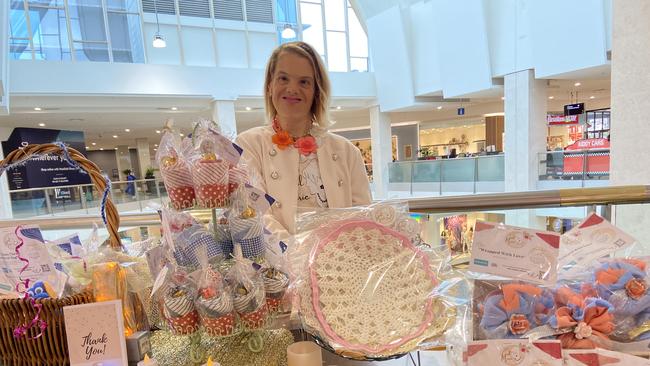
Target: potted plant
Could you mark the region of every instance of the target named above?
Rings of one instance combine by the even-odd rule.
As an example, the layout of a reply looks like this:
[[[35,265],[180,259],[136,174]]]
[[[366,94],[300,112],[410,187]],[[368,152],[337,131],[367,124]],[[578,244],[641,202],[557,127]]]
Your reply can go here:
[[[156,190],[155,187],[156,181],[154,180],[155,178],[155,170],[153,167],[149,167],[146,171],[145,173],[145,177],[144,177],[147,181],[146,180],[147,192],[150,194],[155,194]]]

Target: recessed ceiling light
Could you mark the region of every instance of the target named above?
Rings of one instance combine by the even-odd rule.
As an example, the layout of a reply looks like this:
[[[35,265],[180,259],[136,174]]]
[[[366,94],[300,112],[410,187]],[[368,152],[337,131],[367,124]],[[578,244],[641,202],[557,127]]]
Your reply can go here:
[[[118,135],[113,135],[112,137],[117,139],[118,137]]]
[[[182,133],[180,133],[180,137],[184,137],[184,134]]]
[[[579,82],[577,82],[573,84],[575,85],[573,86],[577,87],[581,86],[581,83]]]
[[[162,132],[159,130],[154,131],[158,134],[159,134]]]
[[[100,151],[103,151],[104,149],[105,148],[100,148]]]
[[[252,109],[252,108],[248,106],[246,107],[245,108],[246,111],[251,111]]]
[[[43,109],[40,107],[34,107],[34,110],[36,111],[40,111]]]
[[[444,107],[441,106],[438,106],[437,109],[440,110]]]
[[[595,99],[595,96],[592,95],[591,97],[590,95],[590,99]]]
[[[155,151],[157,151],[157,148],[152,149]]]
[[[170,109],[173,111],[177,111],[179,109],[176,107],[171,107]]]
[[[158,147],[158,144],[153,145],[156,147]]]
[[[501,100],[505,100],[505,97],[501,97]]]
[[[341,110],[342,108],[342,106],[337,106],[336,108],[337,110]]]
[[[87,149],[89,149],[89,146],[84,147]]]
[[[114,150],[118,150],[117,146],[116,148],[115,146]]]
[[[123,130],[126,132],[130,132],[130,129],[126,128],[128,129]]]
[[[554,98],[554,96],[549,96],[548,98],[549,100],[553,100]]]
[[[96,143],[94,142],[91,143],[92,146],[96,146]]]
[[[45,127],[47,125],[44,123],[39,123],[38,125],[41,127]]]

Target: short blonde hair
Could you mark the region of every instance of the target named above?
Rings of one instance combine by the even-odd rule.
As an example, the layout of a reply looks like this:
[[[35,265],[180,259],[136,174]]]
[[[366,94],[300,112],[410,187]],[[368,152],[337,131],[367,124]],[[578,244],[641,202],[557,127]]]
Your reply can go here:
[[[289,52],[305,58],[310,61],[313,69],[315,89],[313,102],[311,107],[312,121],[322,128],[326,128],[330,125],[329,116],[330,81],[326,70],[319,54],[307,43],[298,41],[286,43],[281,45],[274,50],[267,64],[266,69],[264,86],[265,104],[267,117],[270,122],[275,118],[277,111],[273,104],[272,97],[269,92],[269,88],[272,82],[278,60],[280,56],[283,52]]]

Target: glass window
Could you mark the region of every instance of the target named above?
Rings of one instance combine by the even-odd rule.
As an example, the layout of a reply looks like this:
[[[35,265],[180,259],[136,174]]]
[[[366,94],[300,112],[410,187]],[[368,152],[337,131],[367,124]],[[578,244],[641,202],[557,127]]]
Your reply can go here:
[[[343,72],[348,71],[348,59],[346,47],[346,36],[345,32],[337,32],[327,31],[327,51],[328,69],[331,71],[341,71]]]
[[[345,31],[345,6],[344,0],[324,0],[325,14],[326,22],[325,20],[327,30]]]
[[[359,21],[355,13],[352,8],[348,8],[348,22],[349,32],[350,54],[351,57],[359,57],[368,58],[368,42],[366,34]]]
[[[284,23],[297,24],[297,19],[296,0],[276,0],[276,18],[278,23]]]
[[[28,0],[30,7],[35,6],[58,7],[62,7],[64,4],[64,0]]]
[[[106,41],[105,25],[101,0],[69,0],[69,6],[71,29],[74,41]]]
[[[301,19],[303,30],[303,41],[313,46],[320,55],[325,55],[325,51],[323,34],[322,11],[321,5],[302,2],[300,7],[301,13]]]
[[[11,37],[16,38],[29,38],[29,33],[28,31],[23,2],[12,1],[11,5],[10,16],[10,33]]]
[[[9,39],[9,46],[11,58],[17,60],[32,60],[32,51],[29,45],[29,40],[23,39]]]
[[[75,53],[75,57],[77,61],[93,61],[108,62],[109,60],[108,48],[107,43],[103,42],[75,42],[74,45]]]
[[[66,11],[62,8],[43,8],[37,7],[35,8],[30,8],[29,17],[33,36],[32,40],[36,59],[44,60],[67,61],[71,59],[66,21]]]
[[[108,10],[112,10],[123,11],[133,13],[137,13],[139,12],[137,0],[106,0],[106,5]]]
[[[131,14],[108,12],[109,31],[111,36],[111,44],[114,62],[140,63],[144,63],[144,50],[143,46],[139,15],[135,14]]]
[[[350,59],[351,67],[350,71],[365,72],[369,71],[368,70],[368,59],[366,58],[361,58],[351,57]]]

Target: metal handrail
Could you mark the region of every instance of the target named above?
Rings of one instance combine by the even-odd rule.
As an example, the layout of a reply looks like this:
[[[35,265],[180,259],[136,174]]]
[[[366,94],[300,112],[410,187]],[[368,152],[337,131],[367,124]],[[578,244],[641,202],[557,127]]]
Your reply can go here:
[[[650,185],[632,185],[630,186],[600,187],[520,192],[480,194],[426,198],[414,198],[408,200],[410,210],[416,212],[437,213],[467,211],[476,211],[514,209],[525,209],[545,207],[567,207],[597,205],[650,203]],[[0,220],[0,227],[8,227],[27,224],[38,224],[43,230],[88,228],[94,223],[100,223],[100,219],[95,216],[68,217],[61,216],[52,218],[11,220]],[[121,227],[160,225],[160,219],[157,213],[121,214]],[[195,210],[191,214],[203,222],[211,220],[211,210]]]

